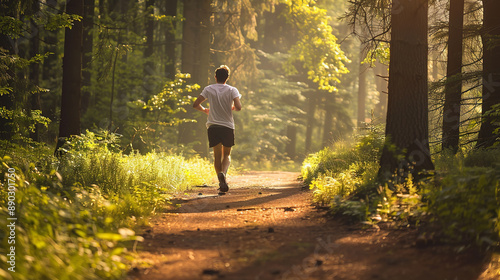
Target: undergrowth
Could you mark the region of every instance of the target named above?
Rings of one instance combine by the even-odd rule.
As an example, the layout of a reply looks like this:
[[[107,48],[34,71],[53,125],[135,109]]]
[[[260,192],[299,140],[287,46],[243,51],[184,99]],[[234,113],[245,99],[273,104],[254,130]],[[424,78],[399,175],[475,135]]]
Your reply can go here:
[[[315,203],[329,206],[333,212],[349,216],[363,223],[376,227],[378,223],[385,222],[397,226],[419,226],[424,223],[428,229],[434,231],[442,242],[496,246],[500,240],[500,150],[499,146],[484,150],[474,150],[462,151],[455,155],[446,150],[434,156],[436,170],[430,177],[417,183],[410,177],[403,182],[381,182],[377,181],[378,164],[384,141],[382,129],[372,128],[364,135],[358,137],[356,143],[352,145],[341,143],[310,155],[303,163],[301,172],[305,182],[314,192],[313,199]]]
[[[81,136],[72,138],[64,147],[63,155],[58,159],[51,155],[53,151],[44,145],[24,146],[4,142],[0,143],[3,149],[0,197],[0,239],[2,243],[0,250],[0,278],[11,279],[14,274],[16,279],[117,279],[124,276],[133,254],[126,248],[133,248],[134,242],[141,241],[142,237],[136,235],[134,230],[141,225],[147,224],[149,218],[162,208],[169,196],[193,186],[205,183],[212,166],[206,161],[199,158],[186,159],[179,155],[163,153],[151,153],[144,155],[136,153],[124,154],[118,149],[116,136],[109,134],[96,134],[89,132]],[[15,230],[15,244],[8,244],[9,231],[7,224],[9,215],[7,177],[15,173],[16,183],[15,216],[17,220]],[[15,273],[9,272],[9,259],[10,246],[15,246]]]
[[[384,138],[381,127],[371,127],[366,135],[361,135],[356,138],[356,143],[351,145],[343,142],[338,142],[332,147],[328,147],[314,154],[309,155],[304,162],[302,166],[301,173],[304,183],[314,188],[314,202],[322,204],[333,204],[337,197],[347,197],[358,190],[372,184],[378,170],[378,165],[377,160],[380,156],[382,150]]]

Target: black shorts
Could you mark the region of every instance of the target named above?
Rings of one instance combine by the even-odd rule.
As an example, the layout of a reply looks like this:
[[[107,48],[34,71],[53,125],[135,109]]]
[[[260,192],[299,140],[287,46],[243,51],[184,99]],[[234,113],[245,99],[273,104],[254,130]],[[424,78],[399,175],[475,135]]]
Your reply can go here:
[[[208,134],[209,146],[210,148],[222,143],[222,145],[226,147],[230,147],[234,146],[234,129],[232,129],[228,127],[217,125],[211,125],[208,129]]]

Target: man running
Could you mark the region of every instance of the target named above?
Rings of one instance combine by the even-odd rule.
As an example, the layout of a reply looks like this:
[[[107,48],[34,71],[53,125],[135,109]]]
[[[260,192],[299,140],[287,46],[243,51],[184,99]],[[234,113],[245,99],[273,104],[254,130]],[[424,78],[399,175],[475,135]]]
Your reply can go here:
[[[214,166],[219,182],[219,191],[222,193],[228,192],[229,188],[225,178],[230,164],[230,157],[231,147],[234,146],[234,128],[235,128],[232,110],[240,111],[242,107],[240,101],[241,95],[236,88],[226,84],[230,74],[230,70],[225,64],[216,69],[215,74],[216,83],[205,87],[192,106],[197,110],[206,113],[208,116],[206,125],[208,130],[209,147],[213,148],[214,156]],[[210,108],[205,108],[201,105],[206,99],[210,105]]]

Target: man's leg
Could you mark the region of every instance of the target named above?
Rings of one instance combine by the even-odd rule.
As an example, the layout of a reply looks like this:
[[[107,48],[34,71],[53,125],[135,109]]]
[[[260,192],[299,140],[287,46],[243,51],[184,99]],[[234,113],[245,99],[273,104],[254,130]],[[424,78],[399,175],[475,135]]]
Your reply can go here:
[[[223,147],[221,143],[220,143],[213,147],[214,157],[214,166],[216,173],[217,174],[221,173],[223,169],[222,164]]]
[[[228,169],[230,165],[231,160],[230,157],[231,147],[222,146],[222,155],[223,157],[221,163],[221,169],[224,174],[227,174]]]

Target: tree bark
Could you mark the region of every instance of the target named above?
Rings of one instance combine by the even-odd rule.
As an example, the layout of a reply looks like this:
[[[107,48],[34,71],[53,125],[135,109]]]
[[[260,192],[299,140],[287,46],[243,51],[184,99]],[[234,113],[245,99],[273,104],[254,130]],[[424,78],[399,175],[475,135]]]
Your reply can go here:
[[[288,125],[287,128],[286,135],[289,140],[286,145],[285,150],[286,155],[291,159],[294,160],[296,159],[296,152],[297,132],[297,127],[293,125]]]
[[[175,79],[176,69],[176,41],[175,36],[176,26],[175,22],[172,22],[172,26],[168,29],[167,28],[165,36],[166,40],[165,51],[168,61],[165,65],[165,70],[166,76],[170,79]],[[167,0],[166,3],[166,15],[174,17],[177,16],[177,4],[178,0]]]
[[[8,118],[4,118],[0,117],[0,140],[10,140],[12,136],[12,120]],[[0,47],[4,49],[6,55],[14,55],[14,40],[8,36],[4,34],[0,33]],[[14,110],[14,94],[8,94],[0,95],[0,108],[4,108],[7,110]],[[4,16],[17,17],[15,13],[11,9],[5,8],[7,9],[0,9],[0,15]],[[12,69],[8,68],[7,73],[8,77],[14,77],[15,73]],[[12,81],[8,81],[9,86],[13,88]]]
[[[363,44],[361,44],[360,48],[359,57],[360,61],[359,63],[358,84],[357,121],[357,128],[361,128],[365,122],[366,116],[366,108],[367,86],[367,72],[369,68],[366,64],[362,64],[363,59],[366,55]]]
[[[190,0],[184,0],[183,13],[184,18],[182,40],[182,53],[181,57],[182,61],[181,68],[181,73],[191,73],[191,82],[196,83],[195,69],[195,65],[197,54],[196,41],[198,33],[197,30],[197,6],[196,1]],[[192,123],[184,123],[179,125],[178,144],[187,144],[196,140],[194,132],[196,128],[196,124]],[[183,117],[187,119],[191,119],[194,118],[194,113],[190,108],[186,106],[186,112]]]
[[[143,75],[145,76],[149,75],[153,75],[155,72],[154,68],[154,64],[151,58],[154,52],[154,20],[150,14],[154,12],[154,8],[155,0],[146,0],[145,6],[147,13],[145,23],[146,46],[144,50],[143,56],[145,60]]]
[[[93,50],[93,32],[94,18],[95,0],[84,0],[84,13],[82,22],[83,26],[83,50],[82,65],[82,89],[81,112],[82,116],[86,112],[89,106],[91,95],[91,84],[92,72],[91,65]]]
[[[146,0],[145,5],[146,15],[144,25],[144,31],[146,38],[145,46],[143,54],[144,61],[143,68],[143,75],[142,79],[143,85],[143,100],[149,100],[154,93],[154,88],[153,77],[156,73],[155,64],[153,60],[154,46],[154,21],[152,16],[150,15],[154,13],[155,0]],[[147,111],[143,110],[141,115],[145,118],[147,115]]]
[[[461,72],[462,66],[463,19],[464,7],[464,0],[457,0],[455,1],[450,1],[449,32],[448,47],[447,74],[447,81],[445,87],[445,98],[443,110],[442,145],[442,149],[450,149],[456,153],[459,145],[460,111],[462,84]]]
[[[374,111],[376,118],[385,121],[387,113],[388,85],[388,67],[380,62],[376,62],[374,70],[375,74],[375,81],[377,90],[379,94],[379,103],[376,104]]]
[[[496,141],[499,136],[500,127],[498,117],[485,114],[492,110],[494,106],[500,104],[500,45],[498,42],[498,36],[500,36],[500,17],[497,15],[500,10],[500,1],[496,0],[483,0],[483,28],[482,32],[483,48],[483,81],[482,104],[482,111],[483,115],[477,143],[477,148],[484,148],[491,147]]]
[[[200,85],[202,89],[209,83],[210,51],[210,32],[211,0],[203,0],[202,2],[193,0],[184,0],[184,18],[182,52],[182,67],[181,71],[184,73],[190,73],[192,78],[190,82],[196,83]],[[183,117],[189,119],[196,119],[197,123],[184,123],[179,126],[178,144],[188,144],[196,141],[200,144],[195,145],[195,150],[203,156],[208,156],[208,141],[206,135],[206,127],[205,129],[206,116],[195,115],[193,110],[190,105],[185,108],[187,112]]]
[[[33,57],[40,53],[40,38],[38,28],[36,24],[32,18],[31,21],[32,29],[35,33],[30,40],[30,57]],[[29,77],[30,83],[35,86],[39,86],[40,74],[40,63],[34,63],[30,68]],[[41,110],[40,93],[39,91],[35,90],[31,97],[31,110]],[[33,132],[30,132],[30,138],[36,141],[40,141],[40,131],[43,125],[36,124]],[[37,14],[40,10],[40,4],[37,0],[32,3],[32,13]]]
[[[324,104],[325,115],[323,129],[322,144],[323,148],[329,146],[332,142],[333,114],[332,104],[334,101],[334,97],[335,97],[333,93],[329,93],[326,97],[326,100]]]
[[[72,28],[66,28],[65,33],[62,86],[61,109],[61,115],[59,129],[59,139],[68,137],[72,135],[80,135],[80,116],[81,94],[82,68],[82,52],[83,30],[83,25],[81,21],[75,21]],[[82,16],[84,7],[83,0],[73,0],[67,2],[66,12],[69,14],[74,14]],[[58,145],[63,144],[59,140]]]
[[[316,99],[315,101],[316,97],[315,93],[310,92],[308,98],[308,106],[307,115],[306,134],[305,145],[305,149],[304,153],[308,155],[311,151],[312,141],[312,137],[315,119]]]
[[[392,22],[390,54],[388,107],[386,129],[386,143],[381,156],[379,174],[383,180],[388,180],[396,171],[399,178],[406,178],[410,173],[417,179],[421,170],[433,170],[434,166],[431,160],[428,139],[428,78],[427,74],[428,44],[428,28],[427,24],[428,0],[401,0],[393,3],[392,12]]]

